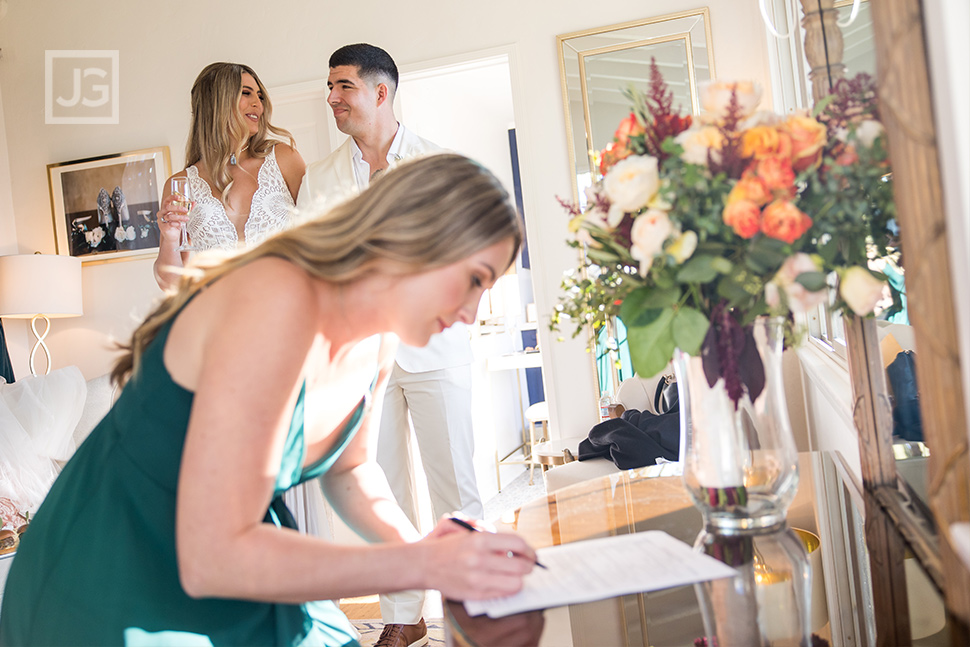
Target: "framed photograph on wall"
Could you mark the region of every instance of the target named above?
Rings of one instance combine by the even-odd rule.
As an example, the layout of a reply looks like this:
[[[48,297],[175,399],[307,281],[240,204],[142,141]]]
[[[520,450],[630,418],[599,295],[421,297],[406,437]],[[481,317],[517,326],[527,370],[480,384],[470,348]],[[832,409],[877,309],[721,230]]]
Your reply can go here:
[[[79,257],[83,263],[122,260],[156,255],[159,242],[156,215],[159,209],[164,183],[171,173],[169,147],[152,148],[47,165],[57,254]]]

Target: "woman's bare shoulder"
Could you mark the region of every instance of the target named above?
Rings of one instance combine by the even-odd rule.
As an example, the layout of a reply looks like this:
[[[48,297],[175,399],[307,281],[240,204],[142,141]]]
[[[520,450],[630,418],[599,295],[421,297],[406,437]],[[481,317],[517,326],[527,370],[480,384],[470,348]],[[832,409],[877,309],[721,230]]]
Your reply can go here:
[[[218,281],[214,287],[218,286],[227,307],[236,310],[248,309],[254,314],[262,312],[260,316],[284,313],[301,313],[310,314],[316,307],[316,281],[303,270],[287,260],[276,257],[265,257],[254,260],[235,270]]]
[[[275,154],[277,162],[281,169],[285,172],[289,170],[302,173],[306,166],[305,162],[299,152],[290,145],[280,142],[275,145]]]

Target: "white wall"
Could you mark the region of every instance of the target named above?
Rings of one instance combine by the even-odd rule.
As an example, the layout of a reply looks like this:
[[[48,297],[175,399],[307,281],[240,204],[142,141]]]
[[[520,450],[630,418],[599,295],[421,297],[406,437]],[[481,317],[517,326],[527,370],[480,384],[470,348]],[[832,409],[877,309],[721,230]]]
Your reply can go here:
[[[328,54],[343,44],[364,41],[382,45],[401,66],[509,45],[526,215],[530,233],[536,301],[543,322],[556,301],[561,272],[575,263],[575,252],[564,244],[566,218],[554,199],[571,193],[555,35],[697,7],[686,0],[616,0],[598,5],[594,14],[586,1],[561,0],[554,5],[501,0],[489,3],[417,0],[405,4],[378,0],[348,4],[309,2],[305,0],[210,2],[174,0],[161,4],[110,0],[14,0],[0,23],[0,78],[7,156],[0,155],[0,191],[9,183],[14,216],[0,203],[0,234],[16,230],[16,251],[54,253],[46,170],[48,163],[161,145],[170,146],[174,167],[180,168],[189,118],[188,94],[192,80],[205,64],[220,59],[252,64],[266,85],[274,87],[325,78]],[[107,340],[124,337],[159,292],[153,285],[150,260],[84,267],[85,317],[55,321],[49,343],[57,366],[76,363],[88,379],[104,372],[110,364]],[[116,125],[45,125],[44,120],[44,51],[50,49],[118,49],[120,53],[120,123]],[[559,343],[540,322],[540,342],[546,354],[546,377],[553,419],[563,435],[584,435],[596,418],[591,364],[579,341]],[[714,53],[720,78],[751,78],[769,87],[764,39],[737,35],[762,33],[755,0],[710,3]],[[18,375],[26,374],[26,344],[12,343],[11,353]],[[9,337],[27,339],[18,321],[8,320]]]

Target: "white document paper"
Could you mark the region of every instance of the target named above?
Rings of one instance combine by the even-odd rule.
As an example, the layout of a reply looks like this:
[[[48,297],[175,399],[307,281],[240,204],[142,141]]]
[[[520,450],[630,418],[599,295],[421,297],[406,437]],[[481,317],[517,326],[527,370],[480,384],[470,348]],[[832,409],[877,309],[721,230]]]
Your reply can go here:
[[[537,558],[547,569],[537,567],[525,578],[523,589],[515,595],[502,598],[463,602],[469,616],[487,615],[496,618],[531,610],[593,601],[622,595],[656,590],[737,575],[734,569],[709,556],[694,552],[690,546],[662,531],[649,531],[638,533],[586,540],[537,550]]]

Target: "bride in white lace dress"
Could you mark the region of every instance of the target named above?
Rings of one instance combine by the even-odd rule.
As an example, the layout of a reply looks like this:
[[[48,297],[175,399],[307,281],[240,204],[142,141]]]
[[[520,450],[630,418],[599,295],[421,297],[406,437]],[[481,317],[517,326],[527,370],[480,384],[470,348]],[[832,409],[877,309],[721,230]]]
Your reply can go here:
[[[246,65],[218,62],[205,67],[193,84],[191,95],[192,118],[186,153],[187,168],[172,177],[188,176],[194,202],[190,218],[186,209],[175,205],[170,192],[171,178],[165,182],[162,205],[157,215],[160,238],[159,252],[153,268],[156,281],[163,290],[177,286],[182,268],[191,252],[178,252],[182,222],[186,223],[191,243],[196,250],[220,249],[229,250],[257,245],[268,237],[288,227],[306,165],[295,147],[290,132],[270,124],[272,108],[267,91],[254,71]],[[320,536],[330,535],[320,488],[303,484],[290,489],[284,497],[301,530]]]
[[[162,289],[173,287],[178,281],[178,270],[187,261],[189,252],[177,252],[182,222],[186,222],[192,245],[198,250],[217,249],[233,250],[240,246],[252,246],[287,227],[305,169],[305,163],[295,148],[291,133],[270,124],[272,109],[266,89],[252,69],[244,65],[220,62],[208,65],[197,77],[191,92],[192,119],[186,152],[186,169],[172,176],[188,176],[195,205],[189,218],[185,209],[175,205],[170,194],[170,180],[165,183],[162,205],[157,215],[160,238],[159,253],[154,265],[155,278]]]

